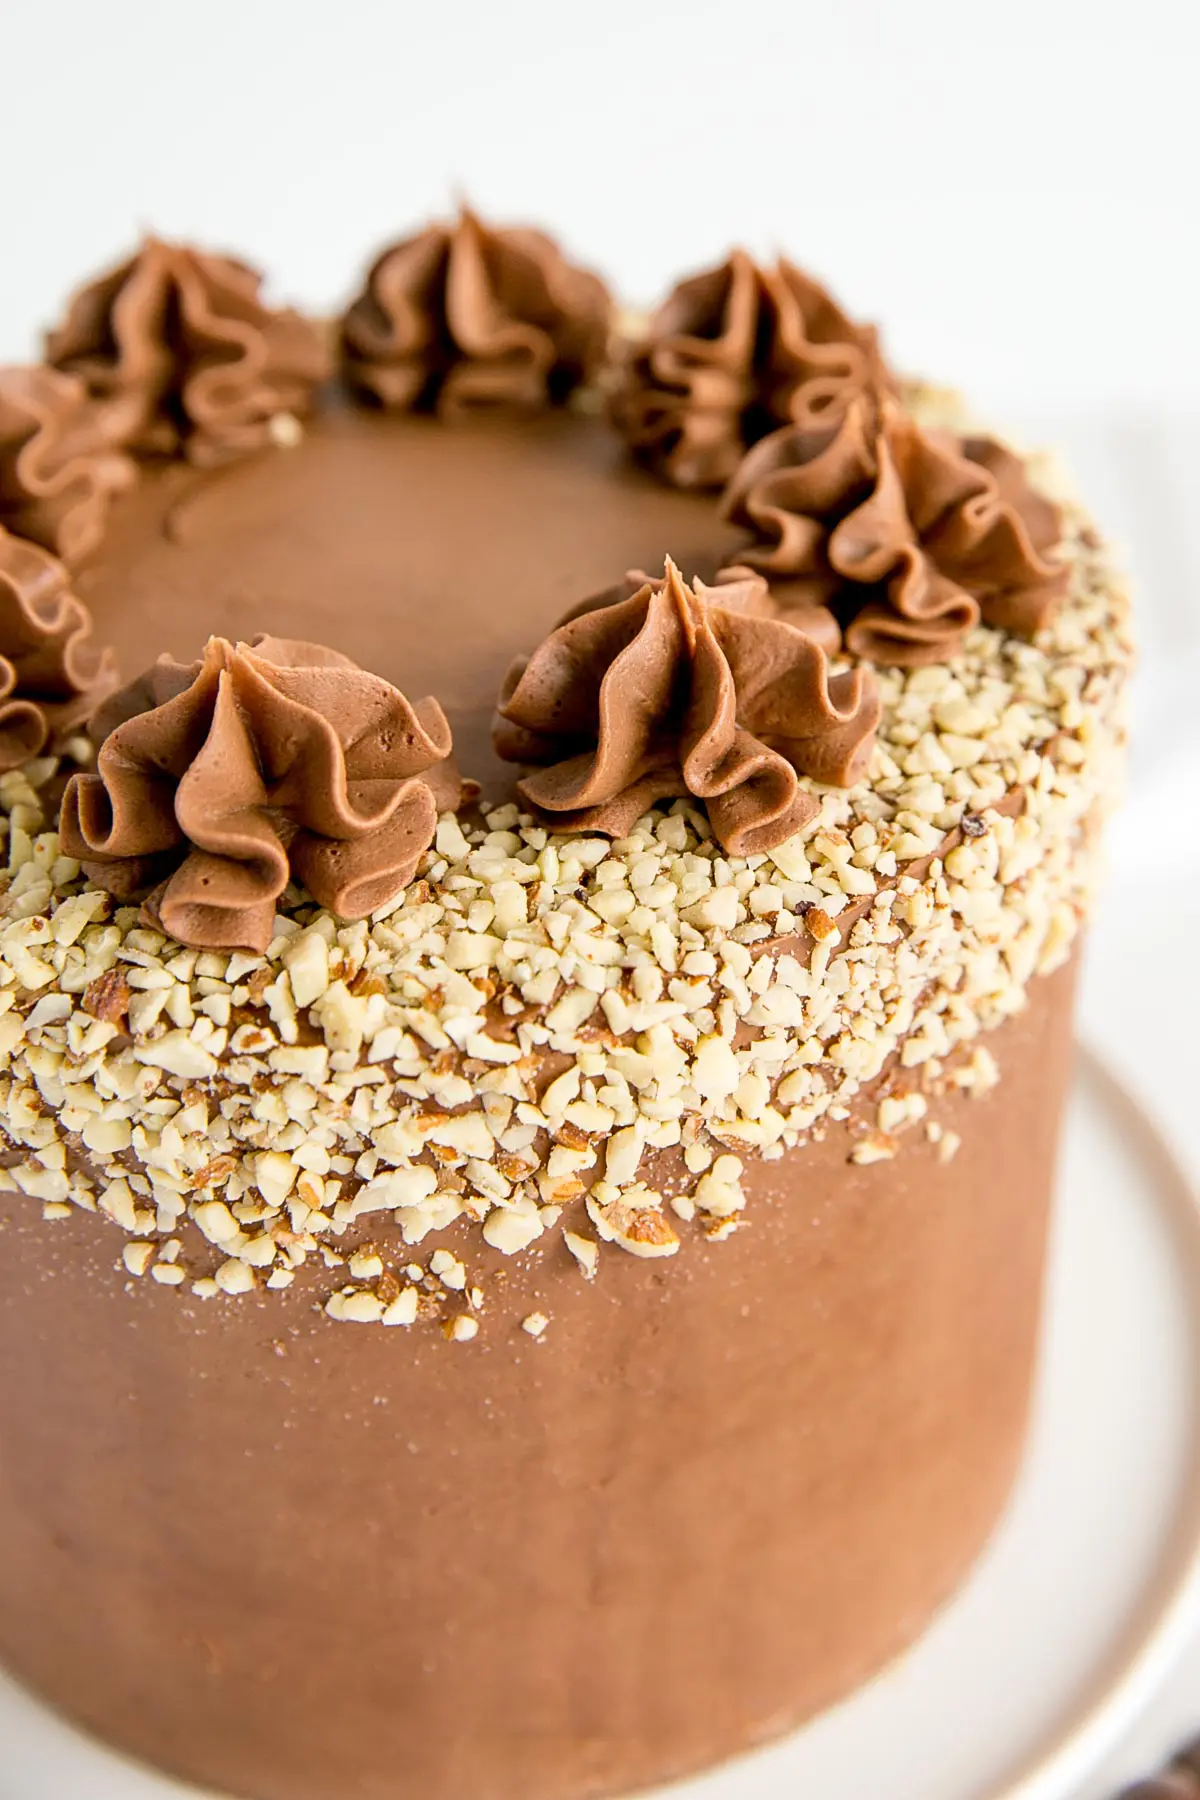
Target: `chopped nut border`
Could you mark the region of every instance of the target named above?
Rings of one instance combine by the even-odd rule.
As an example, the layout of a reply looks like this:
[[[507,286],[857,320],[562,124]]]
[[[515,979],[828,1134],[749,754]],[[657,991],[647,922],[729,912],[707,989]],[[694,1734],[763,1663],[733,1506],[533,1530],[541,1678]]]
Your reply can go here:
[[[13,1159],[0,1184],[28,1195],[51,1223],[81,1209],[106,1215],[127,1237],[119,1256],[128,1275],[209,1299],[289,1287],[305,1263],[328,1270],[323,1308],[334,1321],[408,1326],[435,1318],[454,1343],[475,1338],[484,1295],[463,1258],[438,1240],[464,1220],[493,1252],[520,1256],[553,1234],[589,1280],[611,1245],[641,1257],[672,1258],[692,1233],[719,1241],[742,1222],[742,1160],[793,1151],[827,1120],[843,1120],[891,1059],[914,1077],[908,1093],[884,1097],[849,1153],[854,1164],[890,1159],[918,1121],[944,1161],[958,1141],[931,1119],[918,1080],[983,1093],[996,1081],[995,1059],[973,1040],[1022,1008],[1029,980],[1064,961],[1092,900],[1100,823],[1121,788],[1125,684],[1133,656],[1125,591],[1085,515],[1066,501],[1071,596],[1034,644],[980,626],[950,664],[877,671],[884,714],[867,780],[844,792],[808,783],[821,805],[813,824],[766,856],[727,858],[690,802],[652,810],[624,840],[554,834],[510,803],[472,820],[445,814],[416,883],[368,920],[346,926],[289,888],[266,955],[185,950],[87,883],[47,825],[42,797],[56,770],[45,758],[0,780],[0,1116]],[[652,1173],[665,1156],[681,1175],[665,1192]],[[931,390],[914,403],[933,416],[947,403]],[[1048,489],[1059,479],[1042,463],[1032,473]]]

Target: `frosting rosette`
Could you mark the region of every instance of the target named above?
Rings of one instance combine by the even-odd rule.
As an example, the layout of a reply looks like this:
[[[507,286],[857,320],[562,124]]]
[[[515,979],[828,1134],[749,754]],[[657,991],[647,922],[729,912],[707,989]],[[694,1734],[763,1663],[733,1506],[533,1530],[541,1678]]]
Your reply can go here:
[[[492,229],[465,208],[453,223],[434,226],[383,251],[371,267],[363,290],[347,310],[341,325],[343,364],[349,384],[387,408],[429,411],[446,418],[487,407],[529,412],[564,401],[573,389],[596,374],[606,352],[612,301],[600,278],[567,262],[552,239],[529,228]]]
[[[260,296],[262,276],[239,260],[148,238],[132,258],[78,290],[61,325],[47,335],[47,361],[83,380],[110,443],[141,456],[182,456],[199,466],[211,466],[270,444],[277,418],[307,412],[315,389],[328,375],[330,360],[320,328],[291,309],[271,309]]]
[[[649,807],[661,800],[690,796],[704,805],[716,839],[733,855],[772,849],[818,813],[819,800],[800,783],[802,774],[832,785],[851,785],[865,773],[880,712],[878,696],[866,670],[830,674],[824,649],[779,615],[763,580],[751,575],[715,586],[687,585],[669,559],[664,577],[614,599],[602,595],[567,617],[527,659],[513,664],[501,693],[493,736],[498,755],[535,768],[516,784],[521,799],[561,828],[623,836]]]
[[[92,620],[86,607],[72,591],[64,564],[36,544],[0,529],[0,771],[11,769],[51,748],[86,721],[96,704],[116,686],[116,664],[111,652],[98,650],[91,642]]]
[[[82,380],[43,365],[0,368],[0,523],[13,532],[31,540],[72,564],[82,559],[100,543],[111,499],[134,480],[133,464],[107,442]]]
[[[910,665],[947,660],[979,621],[1029,637],[1043,625],[1066,590],[1068,570],[1051,555],[1062,534],[1058,509],[1032,488],[1021,459],[991,439],[923,431],[897,403],[856,397],[839,423],[817,428],[794,426],[778,430],[747,453],[722,498],[723,514],[752,532],[756,541],[738,551],[738,561],[767,575],[781,604],[829,605],[844,624],[847,649],[878,662]]]
[[[439,811],[456,807],[461,793],[448,724],[436,700],[409,701],[390,684],[322,646],[261,636],[249,645],[212,637],[198,663],[186,666],[166,657],[109,701],[92,722],[98,749],[96,772],[73,776],[64,795],[60,827],[63,845],[95,882],[122,898],[144,895],[144,918],[184,943],[199,947],[265,949],[272,935],[276,904],[291,878],[340,918],[362,918],[401,892],[433,838]]]
[[[783,258],[772,268],[759,267],[744,251],[735,250],[724,263],[681,281],[650,320],[644,337],[631,347],[612,400],[612,416],[637,458],[675,486],[720,487],[730,478],[747,447],[787,422],[809,426],[841,416],[853,397],[869,387],[881,391],[890,385],[872,328],[853,323],[824,288]]]

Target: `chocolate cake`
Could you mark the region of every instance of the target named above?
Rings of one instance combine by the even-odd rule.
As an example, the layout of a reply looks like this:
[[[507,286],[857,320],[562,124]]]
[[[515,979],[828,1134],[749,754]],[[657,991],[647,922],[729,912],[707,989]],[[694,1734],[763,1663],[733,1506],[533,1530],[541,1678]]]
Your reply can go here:
[[[1072,972],[1094,885],[1099,826],[1120,781],[1128,606],[1101,540],[1052,467],[980,433],[953,396],[903,380],[876,339],[798,269],[734,254],[634,320],[540,233],[490,228],[468,213],[384,250],[334,325],[268,305],[255,272],[232,259],[151,240],[76,296],[36,367],[0,371],[0,1131],[0,1658],[69,1718],[179,1777],[248,1800],[573,1800],[646,1788],[778,1735],[849,1692],[917,1636],[966,1574],[1002,1510],[1020,1459],[1038,1332],[1047,1213],[1070,1049]]]

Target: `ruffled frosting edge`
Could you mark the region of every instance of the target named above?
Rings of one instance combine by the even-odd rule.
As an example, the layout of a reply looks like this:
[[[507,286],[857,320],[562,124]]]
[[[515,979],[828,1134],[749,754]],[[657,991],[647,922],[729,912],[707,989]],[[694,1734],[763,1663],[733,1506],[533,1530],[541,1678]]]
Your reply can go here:
[[[278,901],[293,879],[339,917],[364,918],[407,886],[435,833],[439,812],[456,808],[462,793],[449,726],[436,700],[409,701],[398,689],[326,647],[262,636],[249,644],[211,638],[199,662],[187,666],[165,657],[98,710],[91,730],[98,743],[96,771],[73,774],[64,795],[60,823],[63,843],[93,881],[124,899],[142,897],[144,917],[182,942],[209,948],[263,948],[270,939]]]

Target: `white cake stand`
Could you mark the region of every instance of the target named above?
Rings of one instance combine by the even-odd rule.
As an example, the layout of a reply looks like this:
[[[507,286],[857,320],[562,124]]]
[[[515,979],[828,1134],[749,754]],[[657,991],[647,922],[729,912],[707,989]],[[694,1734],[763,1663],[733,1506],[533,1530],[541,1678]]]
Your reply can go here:
[[[1065,1800],[1113,1746],[1168,1672],[1200,1611],[1200,1207],[1175,1163],[1136,1103],[1096,1059],[1084,1053],[1072,1098],[1052,1261],[1049,1325],[1029,1457],[1008,1517],[974,1576],[919,1646],[856,1696],[787,1741],[669,1791],[678,1800]],[[193,1792],[99,1748],[0,1677],[0,1800],[176,1800]]]

